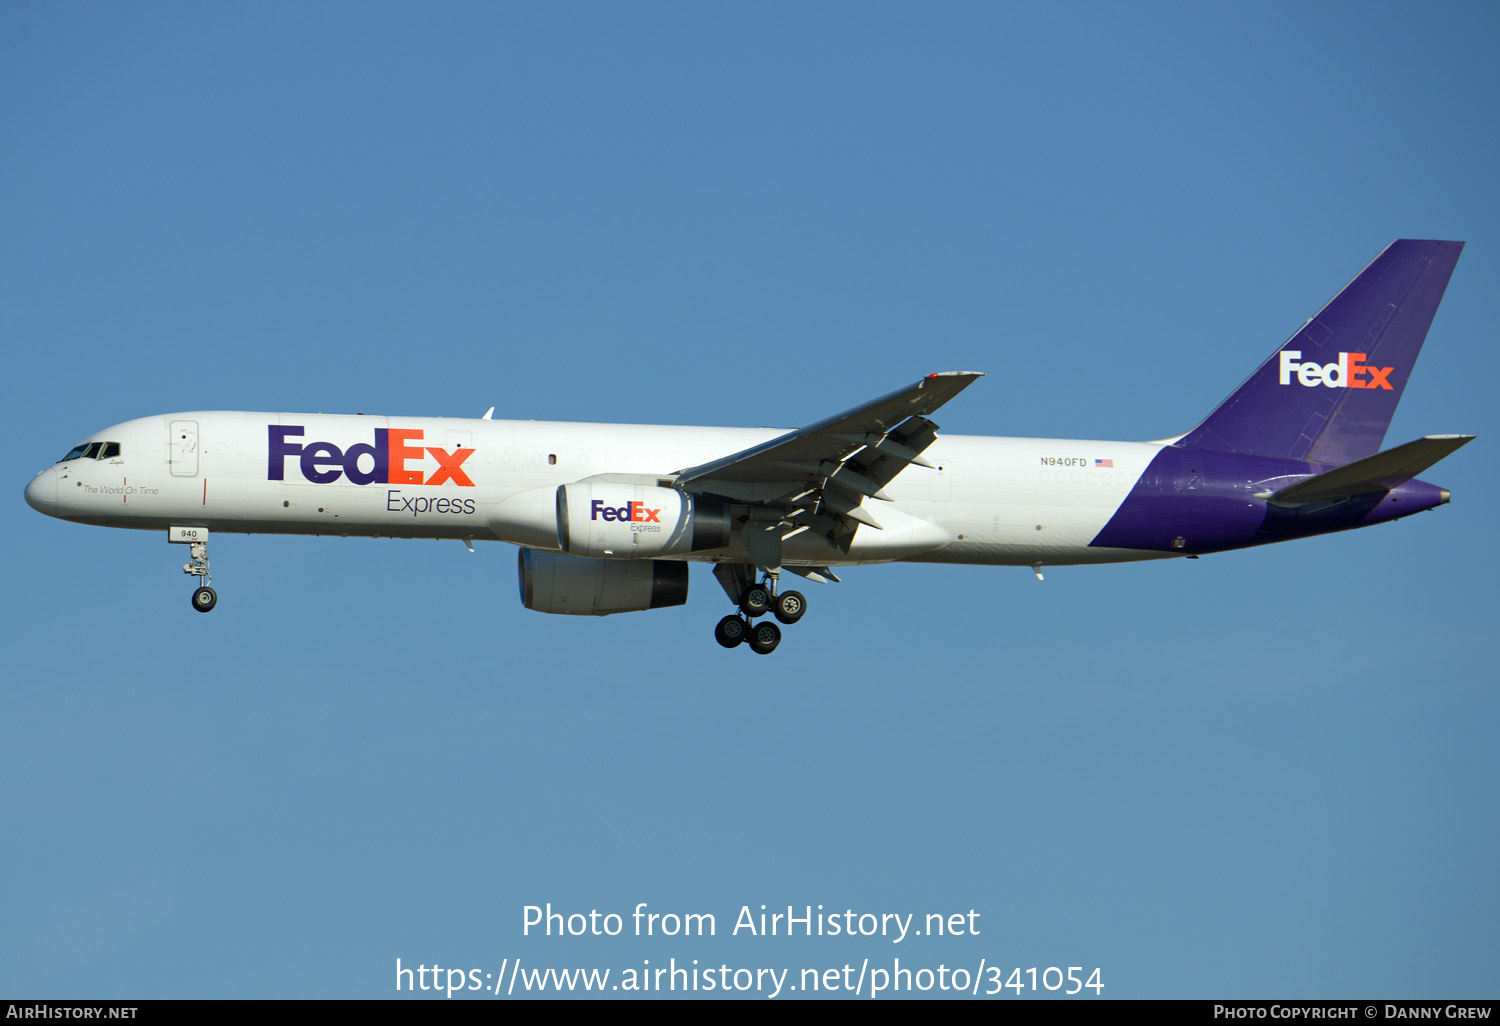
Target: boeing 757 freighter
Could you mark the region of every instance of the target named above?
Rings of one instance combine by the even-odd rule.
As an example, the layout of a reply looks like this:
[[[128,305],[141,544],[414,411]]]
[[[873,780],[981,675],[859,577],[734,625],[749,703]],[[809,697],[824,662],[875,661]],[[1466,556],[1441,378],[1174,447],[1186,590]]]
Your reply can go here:
[[[470,419],[189,411],[129,421],[93,434],[27,485],[25,500],[42,513],[80,523],[160,531],[191,548],[184,572],[198,578],[191,605],[203,613],[215,607],[206,546],[212,532],[439,538],[504,541],[519,546],[520,599],[528,609],[551,613],[605,615],[683,604],[690,562],[708,563],[736,609],[716,624],[717,642],[769,654],[807,608],[803,594],[780,587],[784,574],[837,582],[837,566],[902,561],[1028,566],[1040,577],[1047,566],[1188,557],[1381,523],[1446,504],[1450,492],[1415,477],[1474,437],[1433,434],[1381,452],[1382,441],[1462,249],[1461,242],[1400,240],[1391,244],[1202,422],[1184,435],[1156,441],[1100,441],[939,435],[931,416],[982,374],[943,372],[797,430],[516,421]]]

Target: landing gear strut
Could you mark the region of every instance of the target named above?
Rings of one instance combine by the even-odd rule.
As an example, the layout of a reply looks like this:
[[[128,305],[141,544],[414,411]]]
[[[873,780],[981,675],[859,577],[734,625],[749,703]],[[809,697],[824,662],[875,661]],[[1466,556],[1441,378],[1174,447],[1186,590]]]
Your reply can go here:
[[[715,576],[741,612],[725,616],[715,627],[715,640],[725,648],[734,648],[745,642],[758,654],[769,654],[781,643],[782,633],[776,623],[768,620],[756,623],[756,619],[770,612],[781,624],[790,625],[801,619],[807,607],[806,598],[798,591],[777,592],[775,575],[768,573],[760,583],[755,580],[755,567],[745,564],[718,564],[714,570]]]
[[[217,594],[209,584],[211,578],[207,553],[207,528],[194,528],[174,527],[169,529],[169,541],[190,544],[190,560],[183,565],[183,573],[198,577],[200,585],[192,592],[191,601],[194,610],[205,613],[213,609],[217,601]]]

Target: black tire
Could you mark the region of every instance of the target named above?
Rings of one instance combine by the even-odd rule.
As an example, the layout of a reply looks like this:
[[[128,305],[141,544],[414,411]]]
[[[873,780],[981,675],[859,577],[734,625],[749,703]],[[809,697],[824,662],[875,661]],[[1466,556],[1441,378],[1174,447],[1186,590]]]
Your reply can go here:
[[[726,648],[733,648],[745,641],[749,633],[749,626],[738,614],[731,614],[720,620],[715,629],[715,640],[722,646]]]
[[[205,614],[216,606],[217,597],[216,592],[211,587],[203,586],[194,591],[191,599],[194,609]]]
[[[781,640],[781,631],[774,621],[763,621],[752,628],[749,635],[749,644],[753,651],[763,655],[770,654],[779,644]]]
[[[799,592],[794,590],[781,593],[775,599],[772,610],[777,620],[786,625],[792,625],[802,618],[807,608],[805,597]]]
[[[740,604],[742,611],[751,618],[759,617],[769,611],[774,600],[770,590],[763,585],[754,584],[747,588],[742,597]]]

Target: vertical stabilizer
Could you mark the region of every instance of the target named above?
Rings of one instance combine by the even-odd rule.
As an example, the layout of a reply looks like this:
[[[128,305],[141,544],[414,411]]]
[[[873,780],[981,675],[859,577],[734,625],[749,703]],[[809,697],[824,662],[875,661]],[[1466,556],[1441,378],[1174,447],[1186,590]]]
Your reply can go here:
[[[1195,429],[1178,441],[1179,446],[1283,457],[1339,465],[1377,453],[1464,244],[1452,241],[1398,240],[1390,245]]]

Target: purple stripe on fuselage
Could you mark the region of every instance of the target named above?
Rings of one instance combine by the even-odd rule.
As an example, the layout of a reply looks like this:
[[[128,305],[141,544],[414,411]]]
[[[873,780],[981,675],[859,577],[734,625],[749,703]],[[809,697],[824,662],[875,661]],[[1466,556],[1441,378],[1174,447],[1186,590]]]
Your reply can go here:
[[[1283,507],[1254,497],[1333,468],[1329,465],[1243,454],[1167,446],[1157,454],[1123,503],[1090,546],[1201,554],[1348,529],[1385,521],[1435,507],[1443,502],[1441,488],[1419,481],[1411,480],[1387,492],[1379,490],[1334,501]]]

